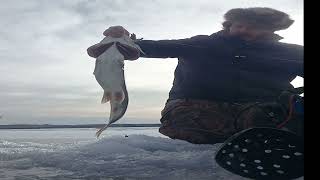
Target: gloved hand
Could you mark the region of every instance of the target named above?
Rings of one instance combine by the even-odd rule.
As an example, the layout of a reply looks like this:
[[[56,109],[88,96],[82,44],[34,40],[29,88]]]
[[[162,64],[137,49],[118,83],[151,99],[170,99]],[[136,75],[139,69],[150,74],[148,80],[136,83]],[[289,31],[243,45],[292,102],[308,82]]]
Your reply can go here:
[[[295,92],[287,91],[283,91],[278,98],[278,101],[289,113],[290,109],[291,107],[293,111],[292,113],[296,115],[303,115],[304,113],[304,98],[298,95],[304,90],[302,88],[298,89],[297,87],[296,91],[298,92],[293,91]]]
[[[131,36],[128,30],[127,30],[122,26],[112,26],[110,27],[103,32],[103,35],[108,36],[114,37],[115,38],[119,38],[124,35],[130,36],[131,39],[135,41],[136,39],[137,41],[136,34],[132,33]]]
[[[108,36],[110,36],[114,38],[119,38],[123,36],[124,35],[125,35],[129,36],[130,34],[124,27],[120,26],[112,26],[110,27],[103,32],[103,35]]]

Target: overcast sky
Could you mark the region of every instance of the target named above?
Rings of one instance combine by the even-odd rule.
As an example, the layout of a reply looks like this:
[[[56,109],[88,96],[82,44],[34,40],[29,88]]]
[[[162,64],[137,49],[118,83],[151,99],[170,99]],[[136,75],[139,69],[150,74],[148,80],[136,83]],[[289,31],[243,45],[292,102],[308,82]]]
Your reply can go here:
[[[2,2],[0,9],[0,109],[0,124],[27,123],[73,124],[78,123],[104,123],[109,116],[109,104],[99,104],[103,91],[94,78],[93,72],[95,60],[87,55],[86,49],[103,38],[102,32],[110,26],[121,25],[128,29],[130,33],[135,33],[138,38],[151,39],[173,39],[184,38],[200,34],[209,35],[221,29],[222,16],[229,9],[239,7],[272,7],[287,13],[296,21],[289,29],[277,32],[284,37],[283,42],[293,43],[303,45],[303,0],[235,0],[229,1],[219,0],[100,0],[7,0]],[[147,59],[141,58],[136,61],[130,62],[126,61],[125,68],[126,81],[130,100],[128,110],[119,123],[159,123],[160,113],[168,96],[172,83],[174,70],[177,63],[177,59]],[[296,82],[301,84],[301,80]]]

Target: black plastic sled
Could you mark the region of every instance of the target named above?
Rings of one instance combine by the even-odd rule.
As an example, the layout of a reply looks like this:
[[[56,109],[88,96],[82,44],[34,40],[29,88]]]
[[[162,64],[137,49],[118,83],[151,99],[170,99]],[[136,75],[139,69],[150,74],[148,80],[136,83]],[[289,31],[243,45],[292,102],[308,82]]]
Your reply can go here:
[[[240,176],[255,179],[281,180],[298,178],[304,176],[304,142],[302,138],[291,132],[272,128],[251,128],[238,133],[229,138],[220,148],[215,157],[216,162],[225,169]]]

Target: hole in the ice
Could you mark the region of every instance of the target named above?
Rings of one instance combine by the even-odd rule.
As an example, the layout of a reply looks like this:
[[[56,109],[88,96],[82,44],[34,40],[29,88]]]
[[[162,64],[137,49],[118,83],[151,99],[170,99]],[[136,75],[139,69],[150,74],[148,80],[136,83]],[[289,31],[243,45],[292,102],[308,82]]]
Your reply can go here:
[[[275,171],[280,174],[284,174],[284,171],[280,170]]]
[[[261,170],[265,169],[261,166],[258,166],[257,169]]]
[[[261,160],[254,160],[255,163],[261,163]]]
[[[301,156],[303,154],[299,152],[295,152],[294,155],[297,156]]]
[[[265,153],[271,153],[273,151],[271,150],[267,149],[269,150],[265,150]]]
[[[248,149],[244,149],[246,148],[242,149],[242,152],[248,152]]]
[[[291,148],[295,148],[297,146],[291,145],[289,143],[288,147]]]
[[[281,166],[277,164],[273,164],[273,167],[278,168],[282,167]]]
[[[225,154],[226,152],[226,150],[222,150],[222,153]]]
[[[242,163],[239,165],[242,167],[246,167],[246,164]]]
[[[273,150],[282,151],[286,149],[280,148],[276,148]]]
[[[243,170],[244,173],[249,173],[249,171],[247,170]]]
[[[231,162],[229,161],[226,162],[227,165],[231,165]]]
[[[238,160],[241,162],[242,162],[246,159],[243,155],[239,154],[238,156]]]
[[[226,144],[228,145],[232,145],[232,143],[230,142],[228,143]]]
[[[283,155],[282,157],[286,159],[289,159],[291,157],[288,155]]]
[[[235,156],[233,155],[235,154],[231,153],[230,152],[229,157],[233,158]]]
[[[261,175],[264,176],[268,175],[268,174],[264,172],[260,172]]]

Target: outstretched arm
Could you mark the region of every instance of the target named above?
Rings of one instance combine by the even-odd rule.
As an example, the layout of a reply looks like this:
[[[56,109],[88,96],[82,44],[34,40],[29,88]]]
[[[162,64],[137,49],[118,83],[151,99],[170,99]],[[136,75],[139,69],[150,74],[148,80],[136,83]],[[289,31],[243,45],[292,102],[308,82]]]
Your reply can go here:
[[[141,57],[154,58],[172,58],[191,55],[204,54],[210,52],[209,47],[205,45],[208,40],[208,36],[204,35],[198,35],[200,36],[196,36],[189,38],[185,39],[171,40],[160,40],[156,41],[152,40],[137,40],[135,43],[140,46],[140,47],[145,54],[141,54]]]
[[[189,38],[184,39],[170,40],[157,40],[159,41],[151,40],[136,40],[135,34],[131,34],[131,37],[142,50],[144,52],[140,54],[141,57],[156,58],[164,58],[190,56],[205,55],[203,54],[212,53],[213,47],[208,46],[209,42],[209,36],[205,35],[200,35]],[[124,34],[129,35],[130,33],[125,29],[121,26],[110,26],[104,33],[105,36],[118,37]],[[97,49],[97,46],[92,47]],[[90,53],[91,49],[89,48]],[[98,48],[99,50],[100,44]]]

